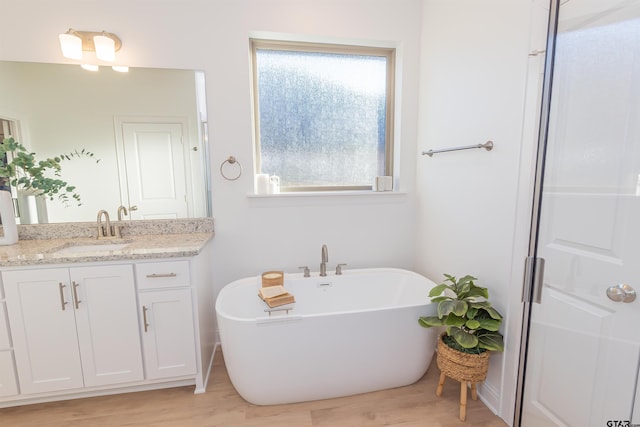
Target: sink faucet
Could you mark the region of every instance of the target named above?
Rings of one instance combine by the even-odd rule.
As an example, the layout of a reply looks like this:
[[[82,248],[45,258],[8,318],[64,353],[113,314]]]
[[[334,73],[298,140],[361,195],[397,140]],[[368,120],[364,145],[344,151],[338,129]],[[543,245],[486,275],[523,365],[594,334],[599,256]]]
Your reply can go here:
[[[128,211],[127,211],[126,207],[121,205],[121,206],[118,207],[117,213],[118,221],[122,221],[122,217],[123,215],[126,216],[128,215]]]
[[[107,237],[111,237],[111,225],[108,212],[105,210],[99,210],[97,218],[97,223],[98,239]],[[102,226],[102,218],[104,215],[106,226]]]
[[[323,244],[321,254],[320,275],[321,277],[325,277],[327,275],[326,272],[326,264],[328,261],[328,250],[326,244]]]
[[[122,238],[121,231],[121,225],[122,217],[128,215],[128,213],[126,207],[122,205],[118,207],[117,214],[118,223],[115,225],[113,227],[116,239],[117,238]]]

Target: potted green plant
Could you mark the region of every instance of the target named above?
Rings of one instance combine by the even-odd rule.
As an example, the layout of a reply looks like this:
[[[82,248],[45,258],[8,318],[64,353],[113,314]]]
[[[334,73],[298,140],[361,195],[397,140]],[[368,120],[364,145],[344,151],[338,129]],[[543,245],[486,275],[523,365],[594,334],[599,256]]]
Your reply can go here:
[[[66,204],[72,200],[81,206],[81,199],[74,186],[61,179],[62,161],[74,158],[87,157],[99,162],[91,152],[84,150],[63,154],[55,157],[36,160],[35,153],[29,151],[12,137],[4,138],[0,146],[0,189],[5,189],[9,185],[31,193],[35,196],[44,196],[52,200],[57,199]]]
[[[437,316],[426,316],[418,318],[420,325],[426,328],[440,326],[446,327],[442,341],[450,347],[458,351],[470,354],[478,354],[488,351],[503,351],[504,347],[502,335],[498,332],[502,322],[502,315],[493,307],[489,301],[488,289],[474,284],[477,278],[467,275],[459,279],[451,275],[445,274],[446,281],[432,288],[429,294],[432,302],[437,303]]]
[[[436,327],[444,327],[445,329],[438,339],[436,360],[441,373],[436,393],[437,396],[441,396],[446,376],[461,382],[460,420],[464,421],[466,417],[466,402],[467,384],[471,385],[472,397],[476,401],[476,384],[486,379],[488,368],[489,356],[492,350],[500,352],[504,350],[503,336],[498,332],[502,322],[502,316],[489,302],[488,289],[474,284],[477,278],[468,275],[458,279],[451,275],[445,274],[445,282],[434,287],[429,294],[431,301],[437,303],[437,315],[419,317],[419,324],[425,328]]]

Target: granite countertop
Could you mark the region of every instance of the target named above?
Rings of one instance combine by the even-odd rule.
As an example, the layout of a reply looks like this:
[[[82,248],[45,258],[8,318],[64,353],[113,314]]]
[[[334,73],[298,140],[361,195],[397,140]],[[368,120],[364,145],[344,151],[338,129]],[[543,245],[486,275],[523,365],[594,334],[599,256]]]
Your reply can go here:
[[[196,256],[213,236],[212,224],[207,223],[205,228],[201,224],[185,229],[171,230],[167,222],[149,221],[150,225],[145,223],[146,232],[131,230],[123,231],[123,237],[119,239],[98,239],[94,237],[74,236],[70,238],[62,238],[55,236],[48,238],[20,239],[15,245],[0,246],[0,267],[6,267],[55,264],[150,259]],[[78,251],[62,251],[62,249],[82,246],[84,250]],[[127,245],[118,249],[112,245]],[[152,232],[147,234],[150,228]],[[161,229],[157,228],[160,223]]]

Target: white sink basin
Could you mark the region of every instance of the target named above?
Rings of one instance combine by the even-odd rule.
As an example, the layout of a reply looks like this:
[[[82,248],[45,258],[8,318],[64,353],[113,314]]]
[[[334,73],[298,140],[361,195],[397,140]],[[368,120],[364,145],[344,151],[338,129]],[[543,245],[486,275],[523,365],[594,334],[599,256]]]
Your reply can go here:
[[[119,251],[123,249],[129,245],[129,243],[115,243],[107,244],[98,243],[94,244],[73,245],[58,250],[53,253],[59,255],[74,255],[90,253],[102,253],[106,252]]]

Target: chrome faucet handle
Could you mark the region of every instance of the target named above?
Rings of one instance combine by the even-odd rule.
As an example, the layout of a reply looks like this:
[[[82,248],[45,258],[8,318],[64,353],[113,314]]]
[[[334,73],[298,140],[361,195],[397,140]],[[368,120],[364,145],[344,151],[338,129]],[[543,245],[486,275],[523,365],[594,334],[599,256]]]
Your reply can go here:
[[[308,266],[302,266],[297,268],[302,269],[303,269],[303,273],[305,278],[310,277],[310,271]]]
[[[345,263],[341,263],[336,266],[335,274],[338,275],[342,275],[342,267],[348,265]]]

